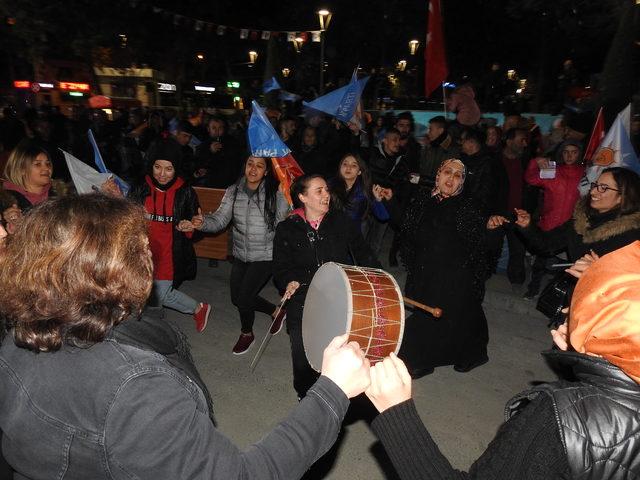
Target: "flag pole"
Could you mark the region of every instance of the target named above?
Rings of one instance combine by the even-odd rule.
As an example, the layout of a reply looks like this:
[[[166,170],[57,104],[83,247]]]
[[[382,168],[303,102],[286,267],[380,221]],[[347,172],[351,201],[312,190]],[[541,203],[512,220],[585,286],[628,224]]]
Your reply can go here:
[[[442,86],[443,100],[443,104],[444,116],[446,120],[447,118],[447,114],[448,114],[447,110],[446,97],[446,93],[445,82],[442,82]]]

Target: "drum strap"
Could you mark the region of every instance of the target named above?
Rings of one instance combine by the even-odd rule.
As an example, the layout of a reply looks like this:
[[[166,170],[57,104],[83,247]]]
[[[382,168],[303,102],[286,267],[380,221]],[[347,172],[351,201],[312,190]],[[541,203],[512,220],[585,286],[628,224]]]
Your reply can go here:
[[[323,239],[322,238],[317,231],[312,229],[311,227],[307,225],[307,237],[314,251],[317,265],[319,268],[322,264],[318,256],[317,242]]]

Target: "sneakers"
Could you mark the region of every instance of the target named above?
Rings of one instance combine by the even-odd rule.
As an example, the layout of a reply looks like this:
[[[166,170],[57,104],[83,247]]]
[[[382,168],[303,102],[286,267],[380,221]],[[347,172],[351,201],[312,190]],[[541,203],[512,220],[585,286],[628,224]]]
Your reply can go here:
[[[273,320],[269,332],[271,335],[275,335],[279,333],[282,329],[284,322],[286,318],[286,309],[281,308],[277,316]]]
[[[207,325],[209,316],[211,312],[211,308],[210,304],[204,303],[200,303],[199,307],[193,315],[194,320],[196,325],[196,329],[198,333],[202,333],[205,329]]]
[[[248,334],[241,333],[240,337],[232,349],[232,353],[235,355],[241,355],[245,353],[249,350],[255,339],[253,332]]]

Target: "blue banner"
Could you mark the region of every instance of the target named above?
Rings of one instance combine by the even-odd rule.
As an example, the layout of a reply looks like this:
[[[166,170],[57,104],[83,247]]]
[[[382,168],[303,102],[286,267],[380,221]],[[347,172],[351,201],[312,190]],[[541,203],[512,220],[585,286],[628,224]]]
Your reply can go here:
[[[248,138],[252,156],[268,158],[276,158],[283,157],[289,154],[291,150],[285,145],[276,132],[262,109],[256,101],[252,101],[253,111],[249,122],[248,133]]]

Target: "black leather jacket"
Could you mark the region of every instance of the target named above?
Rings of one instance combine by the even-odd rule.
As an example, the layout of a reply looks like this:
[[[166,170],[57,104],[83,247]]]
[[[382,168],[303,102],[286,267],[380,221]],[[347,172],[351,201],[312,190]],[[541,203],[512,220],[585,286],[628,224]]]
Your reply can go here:
[[[505,414],[508,420],[532,399],[542,394],[550,396],[553,402],[559,432],[573,478],[582,480],[633,479],[640,478],[640,386],[617,367],[602,358],[571,352],[550,351],[543,354],[553,366],[571,369],[577,381],[563,381],[540,385],[513,398],[507,405]]]

